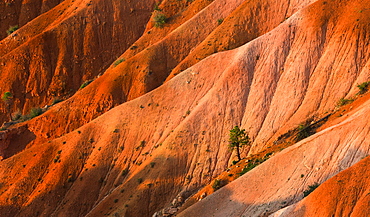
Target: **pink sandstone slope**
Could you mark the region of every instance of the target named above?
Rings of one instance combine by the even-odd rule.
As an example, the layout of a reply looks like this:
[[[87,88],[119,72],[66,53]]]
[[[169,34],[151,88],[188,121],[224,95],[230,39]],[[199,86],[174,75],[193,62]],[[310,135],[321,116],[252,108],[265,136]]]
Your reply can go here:
[[[369,162],[370,158],[368,157],[364,160],[363,160],[351,167],[338,174],[321,185],[306,198],[297,203],[292,205],[273,214],[271,217],[296,216],[365,216],[370,216],[369,204],[370,200],[369,193]]]

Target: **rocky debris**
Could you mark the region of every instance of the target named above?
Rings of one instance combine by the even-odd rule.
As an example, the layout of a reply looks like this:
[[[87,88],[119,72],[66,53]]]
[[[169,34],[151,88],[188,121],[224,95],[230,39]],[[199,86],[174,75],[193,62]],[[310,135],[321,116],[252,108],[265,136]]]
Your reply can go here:
[[[154,213],[152,217],[170,217],[177,213],[177,212],[181,206],[185,201],[184,202],[184,198],[181,193],[179,196],[178,196],[172,201],[170,206],[162,209],[162,210],[155,213]]]
[[[200,201],[206,197],[207,195],[207,193],[205,192],[202,194],[201,194],[198,200],[199,201]]]

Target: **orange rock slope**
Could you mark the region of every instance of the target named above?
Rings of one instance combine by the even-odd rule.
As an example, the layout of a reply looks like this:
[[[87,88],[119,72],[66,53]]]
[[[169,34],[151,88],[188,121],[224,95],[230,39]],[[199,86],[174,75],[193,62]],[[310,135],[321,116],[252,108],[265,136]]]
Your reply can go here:
[[[116,33],[118,38],[127,38],[122,48],[111,42],[115,36],[101,31],[84,35],[76,33],[76,37],[110,38],[99,43],[81,43],[84,47],[73,52],[91,51],[91,55],[100,55],[94,46],[102,46],[106,57],[93,60],[100,70],[78,65],[76,82],[67,83],[77,89],[82,77],[91,78],[100,73],[104,74],[66,100],[51,107],[43,114],[31,120],[13,125],[0,133],[0,154],[4,158],[0,163],[0,212],[5,216],[153,216],[168,216],[176,213],[180,216],[289,216],[296,213],[304,217],[303,207],[309,213],[317,213],[318,196],[316,192],[302,200],[304,191],[312,184],[328,181],[317,189],[337,188],[333,176],[344,170],[341,174],[360,173],[365,166],[351,166],[369,154],[369,95],[358,95],[357,85],[369,80],[369,27],[370,12],[366,7],[368,1],[245,1],[241,0],[187,1],[168,0],[160,3],[148,22],[154,3],[113,1],[65,1],[36,18],[15,33],[24,37],[17,42],[10,36],[1,41],[2,61],[18,60],[11,55],[24,55],[23,50],[33,51],[37,47],[34,41],[54,28],[71,31],[77,27],[67,23],[82,16],[107,16],[106,24],[114,28],[113,22],[121,23],[119,18],[111,19],[112,11],[129,10],[140,15],[137,22],[144,22],[134,34],[128,26],[138,27],[130,22],[121,22],[126,31]],[[191,206],[178,212],[184,201],[227,169],[234,157],[227,148],[229,131],[236,124],[246,129],[253,140],[251,147],[244,147],[242,157],[251,156],[276,144],[282,136],[307,120],[317,120],[333,112],[329,121],[313,135],[278,153],[273,153],[271,158],[239,178]],[[27,91],[16,93],[15,108],[26,106],[16,100],[23,97],[34,104],[43,103],[51,96],[33,87],[30,96]],[[13,79],[11,72],[22,66],[18,63],[6,63],[0,71],[7,80],[49,86],[31,77]],[[334,113],[340,99],[352,97],[358,99],[340,115]],[[162,29],[152,26],[157,12],[170,16]],[[347,198],[336,207],[358,216],[365,214],[346,207]],[[27,31],[27,25],[42,25],[36,37]],[[348,193],[353,202],[362,206],[367,201]],[[363,183],[358,186],[359,196],[366,193],[366,180],[359,179]],[[45,61],[44,65],[53,73],[48,75],[53,80],[57,71]],[[335,201],[337,196],[345,198],[346,193],[337,192],[328,197]],[[44,41],[43,45],[63,39],[55,36]],[[62,42],[55,52],[72,47]],[[93,61],[88,55],[82,57],[82,62]],[[102,24],[92,23],[91,28],[101,28]],[[140,31],[146,31],[130,46]],[[26,55],[18,59],[32,63]],[[89,11],[90,3],[99,13]],[[329,200],[327,213],[333,213]],[[56,63],[63,62],[59,53]],[[67,79],[73,70],[64,73]],[[10,83],[1,81],[0,87]],[[352,180],[343,178],[351,186]],[[63,9],[63,14],[52,13]],[[34,76],[43,76],[35,71]]]
[[[27,23],[18,22],[21,28],[4,39],[0,43],[0,70],[3,81],[0,85],[0,92],[10,91],[14,97],[14,102],[11,106],[11,112],[19,111],[26,115],[34,107],[43,107],[57,98],[64,99],[74,94],[83,82],[94,78],[104,72],[121,53],[127,49],[143,32],[150,16],[154,4],[154,0],[143,2],[124,3],[120,1],[105,1],[69,0],[61,3]],[[5,105],[1,104],[0,122],[7,120]],[[36,3],[25,1],[21,8],[30,7],[36,10]],[[25,12],[20,12],[22,16],[32,12]],[[5,8],[18,6],[14,3]]]

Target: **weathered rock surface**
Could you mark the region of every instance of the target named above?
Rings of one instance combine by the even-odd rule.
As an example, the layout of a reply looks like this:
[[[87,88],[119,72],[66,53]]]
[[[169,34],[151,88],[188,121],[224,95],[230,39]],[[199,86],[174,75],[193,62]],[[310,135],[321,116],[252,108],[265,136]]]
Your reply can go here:
[[[342,172],[325,182],[306,198],[296,204],[292,205],[273,214],[271,217],[286,216],[370,216],[370,210],[368,209],[369,203],[369,163],[370,158],[368,156],[366,159],[361,161],[348,169]]]
[[[13,113],[18,110],[24,114],[28,113],[32,107],[43,107],[51,104],[54,98],[64,99],[74,94],[84,81],[92,79],[103,73],[112,63],[120,55],[136,40],[141,36],[145,29],[145,25],[148,21],[154,4],[154,0],[143,2],[135,2],[131,3],[113,0],[107,1],[93,0],[82,0],[74,1],[68,0],[61,3],[33,19],[11,35],[0,41],[0,72],[3,80],[0,84],[1,94],[7,91],[11,92],[15,99],[11,109]],[[7,112],[1,103],[0,121],[5,121]],[[27,6],[36,10],[36,3],[29,2],[23,4],[22,8]],[[30,14],[32,13],[20,12],[20,14]],[[7,7],[16,7],[12,5]]]
[[[93,55],[104,55],[96,60],[99,70],[90,68],[91,78],[107,69],[104,74],[66,100],[51,107],[42,115],[26,122],[15,125],[0,133],[0,150],[3,158],[0,162],[0,213],[6,216],[150,216],[163,209],[164,215],[195,216],[239,216],[288,215],[304,206],[308,213],[316,213],[315,193],[300,202],[307,187],[315,182],[322,183],[344,170],[361,171],[361,167],[349,168],[368,154],[370,100],[368,95],[360,96],[348,112],[325,125],[319,132],[284,150],[241,177],[179,213],[177,206],[227,168],[232,158],[227,146],[230,129],[237,124],[246,129],[253,140],[252,147],[243,149],[243,156],[251,155],[270,147],[278,137],[313,117],[322,117],[334,110],[339,99],[353,97],[358,91],[357,85],[369,80],[370,12],[366,7],[369,1],[284,1],[280,2],[262,1],[204,1],[182,2],[167,0],[158,6],[171,17],[163,29],[153,27],[152,18],[141,30],[146,32],[131,46],[129,42],[133,36],[118,49],[109,33],[99,45],[92,42],[86,48]],[[68,27],[69,21],[90,15],[91,8],[99,9],[99,16],[107,16],[107,25],[112,25],[112,12],[140,8],[141,20],[149,19],[151,4],[140,2],[92,1],[91,7],[82,1],[65,1],[22,27],[17,34],[27,33],[27,26],[50,15],[38,34],[17,42],[8,37],[1,41],[2,60],[10,60],[0,70],[7,79],[13,78],[11,72],[23,65],[15,61],[28,61],[28,58],[15,58],[19,51],[37,52],[35,41],[40,37],[55,36],[52,30],[62,28],[63,41],[56,51],[61,51],[69,39],[64,31],[83,37]],[[30,103],[38,93],[31,85],[48,85],[40,80],[22,77],[21,81],[30,85]],[[53,16],[66,22],[66,27],[53,26]],[[92,45],[101,46],[115,52],[102,54]],[[39,43],[44,46],[62,39],[53,37]],[[119,54],[125,60],[118,64],[111,63]],[[66,9],[61,15],[51,13],[60,8]],[[77,83],[87,74],[79,71]],[[364,179],[359,195],[366,191]],[[40,104],[47,95],[40,94]],[[63,62],[59,53],[56,63]],[[86,56],[81,62],[93,61]],[[86,34],[89,38],[102,35]],[[217,19],[225,19],[219,26]],[[0,87],[9,83],[0,81]],[[214,45],[216,41],[226,46]],[[101,28],[93,24],[90,28]],[[174,201],[180,194],[182,199]]]

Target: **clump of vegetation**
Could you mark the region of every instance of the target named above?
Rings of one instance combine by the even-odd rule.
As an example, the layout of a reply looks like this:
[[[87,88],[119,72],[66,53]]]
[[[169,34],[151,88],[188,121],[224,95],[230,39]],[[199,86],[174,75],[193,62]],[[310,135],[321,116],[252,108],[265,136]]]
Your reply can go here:
[[[362,94],[366,93],[369,89],[370,83],[370,81],[366,81],[368,82],[364,82],[356,86],[360,89],[359,90],[358,94]]]
[[[296,142],[300,141],[314,134],[315,133],[315,129],[307,122],[302,124],[301,124],[297,127],[297,131],[298,131],[296,136],[295,139]]]
[[[17,25],[13,26],[10,26],[8,30],[6,31],[7,33],[7,35],[9,35],[13,33],[14,32],[19,29],[19,26]]]
[[[232,163],[232,165],[236,165],[239,161],[235,160],[233,160]]]
[[[138,178],[137,181],[140,185],[143,181],[143,179],[142,178]]]
[[[125,61],[125,59],[123,58],[121,59],[119,59],[114,62],[113,66],[115,67],[119,65],[121,63]]]
[[[10,92],[5,92],[2,96],[1,98],[4,103],[6,107],[7,112],[9,115],[10,120],[12,119],[11,112],[10,113],[11,107],[11,105],[13,100],[12,100],[13,98],[13,94]]]
[[[80,87],[80,89],[83,89],[84,88],[92,82],[94,80],[88,80],[84,82]]]
[[[219,19],[217,20],[218,24],[219,25],[223,23],[224,19]]]
[[[238,173],[239,176],[241,176],[248,172],[257,166],[258,164],[251,162],[249,162],[246,167],[243,168],[241,172]]]
[[[155,3],[154,7],[154,11],[161,11],[163,10],[159,8],[159,4],[161,3]]]
[[[155,162],[151,162],[150,165],[151,168],[155,168],[154,167],[156,163]]]
[[[5,92],[2,97],[2,100],[5,101],[10,100],[13,96],[11,92]]]
[[[272,154],[268,154],[270,153],[266,154],[263,158],[258,158],[252,161],[248,162],[248,164],[243,168],[241,172],[238,173],[238,176],[240,176],[248,172],[257,166],[261,164],[267,160],[269,159]]]
[[[61,98],[56,97],[54,98],[53,99],[51,104],[52,106],[58,103],[64,101],[60,99]]]
[[[348,99],[342,98],[338,101],[337,106],[340,107],[346,105],[353,102],[355,100],[353,99]]]
[[[37,107],[33,108],[32,108],[29,114],[29,118],[31,119],[40,115],[44,112],[43,111],[41,108]]]
[[[315,190],[319,185],[319,184],[315,182],[313,185],[309,185],[308,188],[308,189],[303,192],[305,198],[307,196]]]
[[[156,12],[154,18],[153,17],[154,21],[154,26],[158,28],[163,28],[163,27],[167,20],[166,16],[162,13],[158,12]]]
[[[237,155],[239,161],[241,160],[240,153],[240,148],[243,146],[249,146],[251,143],[250,139],[248,135],[245,131],[245,129],[241,129],[237,126],[236,126],[231,130],[230,131],[229,144],[229,148],[232,152],[235,148],[236,149]]]
[[[224,180],[220,179],[215,179],[212,185],[213,190],[215,191],[219,189],[225,185],[225,184]]]

